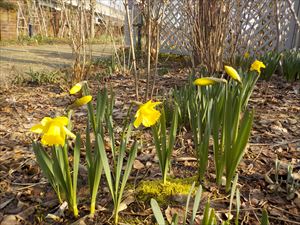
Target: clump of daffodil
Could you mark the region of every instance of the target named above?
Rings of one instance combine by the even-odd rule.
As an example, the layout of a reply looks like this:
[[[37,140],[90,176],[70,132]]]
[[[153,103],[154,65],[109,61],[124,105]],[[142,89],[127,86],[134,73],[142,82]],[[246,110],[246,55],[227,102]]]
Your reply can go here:
[[[242,83],[241,79],[238,73],[233,67],[229,66],[225,66],[225,70],[228,75],[233,79],[239,82],[240,83]]]
[[[266,68],[265,64],[262,62],[258,60],[255,60],[252,64],[250,68],[250,71],[257,71],[260,76],[261,73],[261,68]]]
[[[141,105],[135,115],[136,120],[134,121],[134,125],[136,128],[140,126],[142,124],[146,127],[150,127],[154,125],[158,120],[160,117],[161,113],[157,110],[154,107],[162,103],[160,102],[152,102],[152,100],[150,100],[146,103]]]
[[[74,139],[77,137],[69,130],[65,127],[68,125],[69,121],[67,117],[58,117],[54,118],[46,117],[42,119],[41,123],[34,126],[29,130],[35,133],[43,134],[42,137],[41,142],[44,146],[48,146],[59,145],[64,146],[66,137],[66,135],[69,136]]]
[[[211,77],[202,77],[204,78],[200,78],[196,79],[193,83],[195,84],[193,85],[201,86],[205,86],[212,85],[216,83],[226,83],[228,82],[224,79],[217,78]]]

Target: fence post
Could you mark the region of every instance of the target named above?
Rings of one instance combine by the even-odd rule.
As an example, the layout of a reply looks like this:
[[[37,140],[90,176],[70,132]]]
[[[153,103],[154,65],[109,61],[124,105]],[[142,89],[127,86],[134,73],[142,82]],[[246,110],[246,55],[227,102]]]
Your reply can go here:
[[[287,49],[298,48],[300,47],[300,28],[297,24],[296,18],[294,18],[294,15],[292,15],[291,23],[290,23],[288,36],[286,41],[285,46]],[[293,0],[294,4],[294,5],[293,9],[298,19],[299,21],[300,19],[300,1]],[[288,8],[291,14],[293,14],[291,11],[291,9],[290,7]],[[293,1],[288,0],[291,2]]]

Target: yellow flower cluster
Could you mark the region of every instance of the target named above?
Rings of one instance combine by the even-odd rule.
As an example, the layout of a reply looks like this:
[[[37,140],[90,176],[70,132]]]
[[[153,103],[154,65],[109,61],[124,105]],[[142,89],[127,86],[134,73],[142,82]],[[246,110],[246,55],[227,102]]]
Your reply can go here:
[[[212,77],[202,77],[204,78],[199,78],[194,81],[194,85],[202,86],[213,85],[213,84],[222,82],[224,83],[228,82],[226,80]],[[242,82],[241,78],[238,73],[233,67],[225,65],[224,70],[225,68],[226,73],[234,80],[242,84]],[[250,71],[257,71],[260,76],[261,73],[261,68],[266,68],[266,67],[263,62],[259,61],[260,60],[255,60],[252,64],[250,68]],[[246,52],[245,54],[245,58],[247,58],[249,57],[249,53]]]
[[[76,100],[71,106],[71,108],[78,108],[82,106],[87,104],[88,103],[92,100],[92,96],[91,95],[88,95],[84,96]],[[80,82],[76,84],[71,88],[69,92],[71,93],[69,94],[75,94],[79,92],[82,88],[83,83],[85,82],[83,81],[84,82]]]
[[[66,136],[70,136],[73,139],[77,137],[69,130],[65,127],[68,125],[69,121],[67,117],[58,117],[54,118],[46,117],[42,119],[41,123],[34,126],[30,129],[30,131],[36,133],[43,134],[42,136],[41,143],[46,146],[61,145],[62,147],[65,143]],[[71,106],[71,108],[78,107],[80,107],[86,104],[92,100],[92,96],[91,95],[87,95],[80,98],[76,100],[75,101]],[[70,94],[74,94],[78,93],[81,89],[83,83],[81,82],[76,84],[70,89]]]
[[[64,146],[65,143],[66,135],[69,136],[73,139],[77,137],[69,130],[65,127],[68,125],[69,121],[67,117],[58,117],[54,118],[46,117],[42,119],[41,123],[34,126],[29,130],[35,133],[44,134],[42,135],[41,144],[51,146],[55,145],[59,145]]]

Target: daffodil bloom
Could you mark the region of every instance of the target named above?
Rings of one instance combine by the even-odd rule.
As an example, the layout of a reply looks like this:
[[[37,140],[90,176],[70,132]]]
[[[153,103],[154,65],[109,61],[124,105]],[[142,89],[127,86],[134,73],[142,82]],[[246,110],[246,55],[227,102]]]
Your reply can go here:
[[[238,73],[234,68],[229,66],[225,66],[225,70],[228,75],[233,79],[239,82],[240,83],[242,83],[241,79]]]
[[[251,56],[250,55],[249,52],[245,52],[244,54],[244,58],[247,59]]]
[[[136,120],[134,121],[134,125],[136,128],[140,126],[140,124],[142,124],[146,127],[149,127],[153,125],[157,122],[160,117],[161,113],[158,110],[154,109],[154,107],[162,103],[160,102],[152,102],[151,100],[146,103],[141,105],[135,115]]]
[[[76,100],[72,105],[74,107],[80,107],[87,104],[88,103],[92,100],[92,96],[90,95],[86,95],[88,96],[84,96]]]
[[[42,137],[41,142],[43,145],[47,145],[51,146],[55,145],[59,145],[63,146],[65,143],[66,135],[69,136],[74,139],[77,137],[69,130],[65,127],[68,125],[69,121],[67,117],[58,117],[54,118],[46,117],[42,119],[41,123],[34,126],[29,130],[35,133],[43,134]]]
[[[250,68],[250,71],[257,71],[260,76],[261,73],[261,68],[266,68],[265,64],[262,62],[258,60],[255,60],[252,64]]]
[[[204,78],[200,78],[196,79],[193,83],[195,84],[193,85],[203,86],[212,85],[216,83],[220,83],[221,82],[226,83],[228,82],[224,79],[221,79],[212,77],[202,77]]]
[[[82,86],[82,82],[80,82],[76,84],[70,89],[69,93],[70,91],[70,94],[75,94],[79,92],[81,90]]]

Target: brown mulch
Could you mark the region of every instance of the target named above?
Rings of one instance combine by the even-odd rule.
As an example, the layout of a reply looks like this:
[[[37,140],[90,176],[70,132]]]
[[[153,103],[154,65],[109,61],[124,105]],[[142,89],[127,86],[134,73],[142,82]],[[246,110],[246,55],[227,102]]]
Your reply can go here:
[[[269,82],[259,81],[249,104],[255,109],[255,119],[248,150],[239,168],[239,186],[241,194],[242,208],[240,218],[246,224],[258,224],[261,217],[261,208],[267,208],[270,218],[271,224],[300,224],[300,196],[298,192],[293,196],[288,196],[285,190],[285,182],[287,175],[287,167],[289,163],[293,166],[293,174],[296,180],[300,183],[300,83],[288,83],[275,75]],[[44,218],[47,214],[56,212],[58,205],[54,194],[37,166],[31,146],[31,141],[35,136],[29,132],[30,127],[46,116],[64,115],[66,107],[74,101],[74,97],[68,95],[68,87],[57,85],[45,85],[43,86],[16,86],[0,91],[0,222],[8,225],[12,221],[17,224],[70,224],[76,220],[67,213],[58,222]],[[174,159],[172,163],[173,175],[177,177],[186,177],[194,175],[197,170],[192,151],[191,136],[188,132],[183,132],[180,136],[173,155]],[[150,133],[146,131],[142,135],[144,139],[143,148],[138,155],[137,159],[143,166],[138,169],[133,169],[130,182],[137,184],[141,179],[160,177]],[[133,79],[129,76],[124,76],[119,74],[106,79],[106,84],[113,87],[116,97],[114,116],[118,122],[126,113],[126,109],[130,100],[134,100]],[[211,158],[207,175],[207,181],[203,184],[206,189],[205,200],[210,196],[211,204],[220,218],[225,218],[225,209],[228,209],[229,200],[223,190],[217,188],[213,181],[213,165]],[[153,224],[152,212],[149,204],[136,201],[120,214],[126,224],[133,224],[133,218],[139,218],[140,224]],[[173,86],[185,84],[187,77],[187,71],[183,70],[162,75],[157,81],[156,98],[161,99]],[[94,219],[84,217],[85,224],[110,224],[109,219],[111,215],[111,205],[106,188],[100,188],[98,213]],[[281,162],[281,167],[279,172],[282,182],[280,190],[272,190],[268,178],[274,180],[274,172],[276,156]],[[88,214],[88,188],[81,188],[79,192],[80,204],[79,202],[80,213],[82,217]],[[76,129],[82,131],[85,125],[86,109],[82,108],[76,111],[75,122]],[[90,85],[95,95],[98,86],[102,87],[104,84],[91,80]],[[86,175],[83,170],[80,177],[80,183],[86,183]],[[141,86],[145,87],[145,81],[141,80]],[[184,206],[184,201],[177,204]]]

